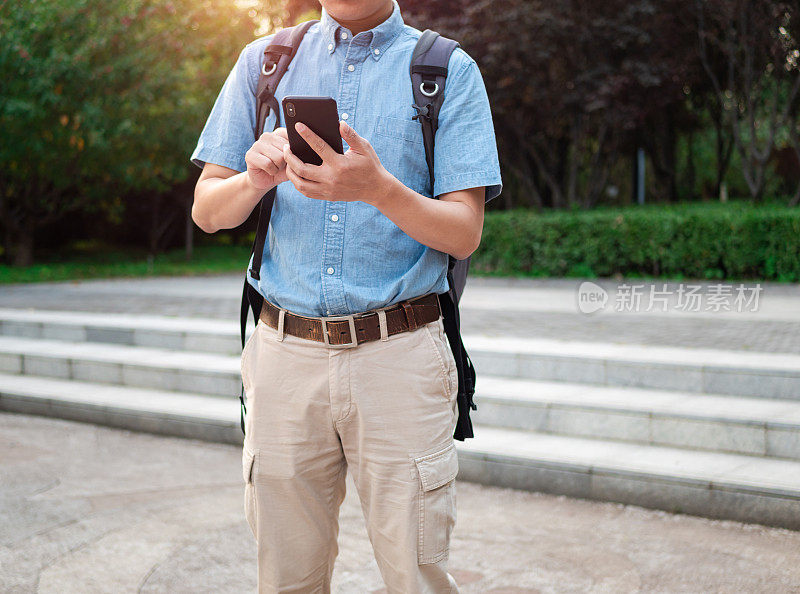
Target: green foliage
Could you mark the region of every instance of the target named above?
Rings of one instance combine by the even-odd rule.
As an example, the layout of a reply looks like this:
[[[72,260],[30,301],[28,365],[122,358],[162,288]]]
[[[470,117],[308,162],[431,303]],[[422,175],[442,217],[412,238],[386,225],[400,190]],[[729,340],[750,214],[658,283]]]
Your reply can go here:
[[[744,203],[725,204],[690,204],[596,209],[592,211],[549,211],[543,214],[521,209],[486,213],[481,245],[471,257],[470,275],[576,277],[587,278],[620,276],[677,279],[739,280],[750,279],[800,282],[800,210],[775,205],[754,207]],[[151,258],[142,250],[125,250],[91,241],[73,245],[69,251],[51,255],[46,262],[27,267],[0,266],[0,284],[117,276],[186,275],[245,271],[253,235],[242,237],[240,242],[223,233],[206,239],[213,244],[197,246],[192,262],[186,262],[184,250],[176,250]]]
[[[472,256],[471,267],[473,271],[501,275],[606,277],[610,276],[711,279],[755,279],[800,282],[800,210],[781,206],[757,207],[740,203],[604,208],[586,212],[548,212],[544,214],[523,210],[486,213],[481,245]]]
[[[0,162],[20,184],[41,177],[60,187],[76,184],[75,176],[81,176],[84,183],[95,180],[114,181],[116,188],[161,189],[186,176],[186,151],[206,113],[242,45],[252,39],[253,23],[242,20],[233,0],[131,0],[111,2],[100,0],[30,0],[23,3],[5,2],[1,7],[0,33],[5,41],[0,46],[0,74],[4,78],[0,117],[5,142],[0,147]]]
[[[29,0],[23,2],[0,1],[0,126],[3,136],[0,146],[0,192],[3,223],[20,242],[41,224],[57,219],[67,212],[79,209],[120,213],[120,196],[133,191],[163,191],[188,177],[187,158],[224,79],[244,44],[253,39],[254,15],[240,10],[235,0]]]

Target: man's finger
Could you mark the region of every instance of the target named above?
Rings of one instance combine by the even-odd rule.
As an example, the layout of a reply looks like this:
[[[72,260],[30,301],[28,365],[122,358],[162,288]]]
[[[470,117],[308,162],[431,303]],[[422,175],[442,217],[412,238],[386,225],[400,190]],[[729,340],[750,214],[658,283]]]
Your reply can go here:
[[[296,190],[302,194],[307,196],[307,189],[304,185],[308,182],[296,174],[287,162],[287,166],[285,170],[288,180],[292,183]]]
[[[369,142],[358,134],[352,127],[343,120],[339,120],[340,134],[350,147],[360,152],[368,151]]]
[[[324,181],[324,177],[321,170],[321,166],[305,163],[301,159],[291,152],[291,150],[288,145],[286,145],[283,152],[287,165],[291,167],[297,175],[307,180],[318,182]]]
[[[264,137],[258,140],[253,145],[251,149],[271,157],[273,152],[277,151],[278,155],[282,158],[283,146],[288,143],[288,141],[280,138],[272,137]]]
[[[285,141],[288,142],[288,134],[285,127],[279,127],[272,131],[268,132],[266,131],[257,139],[256,144],[259,144],[263,147],[272,145],[276,145],[281,149]]]
[[[245,160],[247,164],[255,168],[263,170],[273,176],[278,174],[279,168],[277,164],[270,158],[261,153],[251,150],[246,153]]]
[[[323,162],[330,161],[336,157],[338,153],[311,129],[301,122],[297,122],[294,127],[301,136],[318,155],[322,158]]]
[[[307,197],[313,198],[317,197],[319,191],[322,185],[317,182],[305,179],[294,170],[291,164],[287,160],[286,172],[287,178],[299,192]]]
[[[283,166],[284,160],[284,154],[283,147],[288,146],[288,142],[284,142],[281,144],[268,144],[259,151],[274,161],[280,166]]]
[[[289,143],[281,140],[282,144],[274,144],[264,139],[256,142],[246,154],[246,160],[248,155],[252,153],[263,156],[272,161],[276,166],[276,172],[269,170],[271,173],[275,173],[284,166],[284,162],[283,145]],[[255,160],[253,165],[258,166],[258,161]]]

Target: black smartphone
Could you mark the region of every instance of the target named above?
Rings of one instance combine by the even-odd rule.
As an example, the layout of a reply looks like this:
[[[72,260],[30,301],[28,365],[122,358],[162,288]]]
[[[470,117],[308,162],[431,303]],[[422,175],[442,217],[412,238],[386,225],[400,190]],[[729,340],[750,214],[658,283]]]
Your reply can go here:
[[[336,152],[343,154],[342,138],[339,132],[339,120],[336,102],[332,97],[312,96],[285,96],[282,101],[282,106],[285,118],[285,123],[291,151],[307,164],[322,165],[322,159],[296,131],[294,126],[296,122],[301,122],[307,126],[330,145]]]

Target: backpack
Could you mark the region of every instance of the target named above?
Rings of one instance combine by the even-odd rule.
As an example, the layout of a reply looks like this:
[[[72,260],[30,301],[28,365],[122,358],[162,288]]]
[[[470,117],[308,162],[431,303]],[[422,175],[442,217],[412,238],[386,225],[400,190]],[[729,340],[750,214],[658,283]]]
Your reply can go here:
[[[439,112],[444,99],[444,89],[450,55],[461,44],[427,28],[420,37],[413,52],[410,67],[414,99],[412,105],[417,113],[411,118],[420,120],[432,190],[434,186],[434,144]],[[449,291],[439,294],[444,327],[457,366],[458,378],[458,419],[453,437],[460,441],[474,437],[469,411],[478,409],[473,400],[475,381],[475,369],[464,347],[460,334],[460,318],[458,305],[466,283],[470,259],[458,260],[448,254],[448,275]],[[280,80],[297,51],[305,33],[319,19],[313,19],[276,31],[271,43],[266,46],[257,91],[257,113],[254,135],[256,141],[261,135],[270,109],[276,114],[274,129],[280,126],[280,108],[274,94]],[[259,281],[261,264],[276,188],[272,187],[260,200],[258,223],[252,250],[253,263],[247,274]],[[264,297],[245,278],[241,303],[240,324],[242,349],[245,345],[245,335],[249,306],[257,325]],[[245,432],[244,416],[246,411],[243,385],[240,396],[241,412],[241,430]]]

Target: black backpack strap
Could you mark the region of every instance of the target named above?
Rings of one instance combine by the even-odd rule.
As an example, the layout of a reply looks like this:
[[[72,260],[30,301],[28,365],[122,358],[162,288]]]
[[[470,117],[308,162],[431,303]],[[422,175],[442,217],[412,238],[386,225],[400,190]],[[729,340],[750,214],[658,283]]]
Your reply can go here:
[[[433,195],[435,177],[434,172],[434,156],[435,136],[438,129],[438,116],[445,97],[444,91],[450,57],[452,53],[460,44],[455,40],[442,36],[437,32],[427,28],[418,40],[411,58],[410,69],[414,99],[412,106],[417,112],[412,118],[420,120],[429,173],[431,191]],[[456,265],[456,259],[449,255],[448,262],[448,275]],[[460,281],[462,275],[466,280],[466,269],[462,274],[457,275],[456,281]],[[464,289],[462,284],[457,295]]]
[[[413,117],[421,123],[432,194],[434,186],[434,157],[435,135],[438,128],[438,116],[444,100],[444,91],[450,55],[460,45],[457,41],[444,37],[432,30],[426,29],[419,38],[411,58],[410,69],[414,99],[412,106],[417,112]],[[439,295],[444,327],[457,367],[459,388],[457,396],[458,418],[453,438],[462,440],[475,437],[468,411],[478,409],[473,400],[475,381],[475,369],[460,337],[460,318],[458,306],[466,281],[470,257],[459,261],[449,254],[447,276],[450,290]]]
[[[270,44],[266,46],[257,91],[257,115],[254,135],[255,141],[260,138],[270,110],[275,113],[275,122],[273,130],[280,127],[281,121],[279,104],[274,94],[280,81],[296,53],[308,28],[319,20],[312,19],[294,26],[282,29],[276,33]],[[259,218],[253,245],[253,264],[249,271],[250,276],[256,280],[260,280],[260,270],[270,217],[276,191],[274,186],[261,199],[259,209]]]
[[[244,350],[248,312],[248,308],[252,309],[254,323],[257,324],[263,302],[263,297],[258,290],[253,287],[245,275],[242,297],[240,312],[240,331],[242,350]],[[246,407],[244,397],[244,387],[242,382],[240,394],[240,422],[243,435],[245,432],[245,421]]]
[[[417,112],[411,119],[417,119],[421,122],[432,193],[434,181],[434,151],[435,135],[438,128],[438,115],[444,99],[444,90],[450,56],[460,44],[456,41],[442,36],[434,30],[426,29],[418,40],[411,58],[410,69],[414,99],[412,106]]]
[[[284,28],[275,33],[271,42],[266,46],[256,93],[257,105],[254,139],[259,140],[271,109],[276,115],[273,130],[280,126],[280,107],[274,94],[280,81],[297,52],[306,32],[319,19],[312,19],[291,27]],[[253,264],[247,273],[255,280],[260,280],[260,270],[267,233],[276,191],[274,186],[260,199],[258,222],[251,254],[253,258]],[[250,284],[246,275],[244,281],[240,311],[240,333],[242,349],[244,350],[248,309],[252,310],[255,325],[257,324],[264,297]],[[241,429],[245,434],[245,414],[244,387],[242,383],[240,396],[241,418]]]
[[[473,438],[474,434],[469,412],[478,408],[473,401],[473,396],[475,388],[475,369],[463,344],[460,334],[460,319],[457,301],[453,300],[452,290],[439,294],[439,301],[443,316],[443,325],[456,362],[458,379],[458,391],[457,396],[458,418],[455,429],[454,438],[462,441],[467,438]]]

